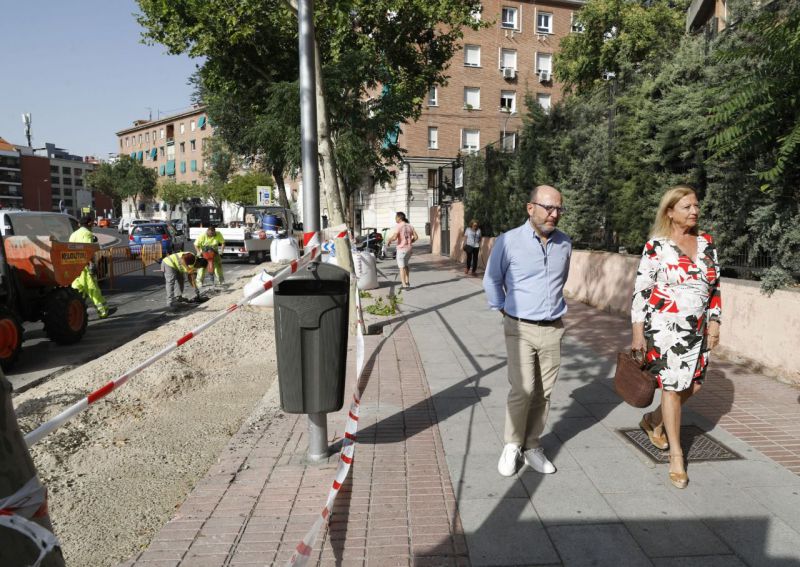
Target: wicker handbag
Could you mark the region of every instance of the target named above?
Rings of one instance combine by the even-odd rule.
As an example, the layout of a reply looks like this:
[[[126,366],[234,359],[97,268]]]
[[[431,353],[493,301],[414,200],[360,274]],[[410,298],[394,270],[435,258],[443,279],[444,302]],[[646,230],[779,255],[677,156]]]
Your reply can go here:
[[[648,406],[652,403],[655,391],[658,386],[656,377],[643,369],[644,363],[643,359],[638,360],[630,353],[618,353],[616,369],[614,379],[614,386],[617,393],[626,403],[638,408],[643,408]]]

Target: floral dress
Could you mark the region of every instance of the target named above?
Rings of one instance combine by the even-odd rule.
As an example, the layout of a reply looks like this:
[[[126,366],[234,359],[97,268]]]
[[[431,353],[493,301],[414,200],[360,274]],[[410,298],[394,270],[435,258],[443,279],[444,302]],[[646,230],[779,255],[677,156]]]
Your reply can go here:
[[[719,272],[716,249],[710,235],[702,234],[697,237],[697,259],[694,263],[673,241],[665,237],[653,238],[646,243],[636,277],[631,312],[632,323],[644,323],[647,369],[657,377],[660,386],[666,390],[681,391],[690,387],[693,381],[702,382],[710,358],[706,338],[707,321],[720,321],[721,307]]]

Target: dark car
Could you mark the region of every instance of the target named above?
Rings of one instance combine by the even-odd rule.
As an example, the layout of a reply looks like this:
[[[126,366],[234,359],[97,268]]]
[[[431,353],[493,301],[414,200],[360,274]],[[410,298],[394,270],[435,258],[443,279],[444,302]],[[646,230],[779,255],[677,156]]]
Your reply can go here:
[[[179,240],[173,228],[165,223],[150,223],[135,225],[129,237],[129,243],[132,255],[140,255],[142,245],[149,244],[160,243],[162,247],[162,253],[166,255],[183,248],[182,241]]]

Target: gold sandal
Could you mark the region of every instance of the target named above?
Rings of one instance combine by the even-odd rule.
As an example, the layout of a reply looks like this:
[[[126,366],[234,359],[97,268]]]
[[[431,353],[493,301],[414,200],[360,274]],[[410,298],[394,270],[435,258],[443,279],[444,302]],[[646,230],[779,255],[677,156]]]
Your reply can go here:
[[[640,428],[647,434],[650,441],[657,449],[665,450],[669,448],[668,440],[665,434],[657,435],[655,433],[654,427],[649,423],[648,416],[653,414],[644,414],[639,424]]]
[[[673,472],[669,472],[668,474],[671,482],[676,488],[680,489],[684,489],[687,487],[689,480],[688,476],[686,472],[679,473]],[[678,458],[683,459],[683,454],[675,455],[670,454],[669,458],[671,462],[673,458]]]

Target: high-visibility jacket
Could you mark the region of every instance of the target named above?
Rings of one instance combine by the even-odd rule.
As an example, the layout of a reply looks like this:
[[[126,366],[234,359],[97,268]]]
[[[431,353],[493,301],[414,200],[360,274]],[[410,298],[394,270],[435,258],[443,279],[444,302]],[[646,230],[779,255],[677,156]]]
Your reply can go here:
[[[170,255],[166,257],[162,260],[162,263],[167,265],[170,267],[183,273],[194,273],[194,266],[187,266],[185,262],[183,262],[182,257],[185,252],[178,252]]]
[[[69,242],[76,243],[92,243],[96,242],[96,238],[90,229],[82,226],[72,233],[69,238]]]
[[[225,240],[219,232],[215,232],[214,236],[210,236],[204,231],[195,241],[194,246],[195,244],[196,249],[202,251],[206,247],[210,247],[223,248]]]

